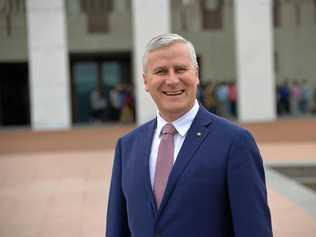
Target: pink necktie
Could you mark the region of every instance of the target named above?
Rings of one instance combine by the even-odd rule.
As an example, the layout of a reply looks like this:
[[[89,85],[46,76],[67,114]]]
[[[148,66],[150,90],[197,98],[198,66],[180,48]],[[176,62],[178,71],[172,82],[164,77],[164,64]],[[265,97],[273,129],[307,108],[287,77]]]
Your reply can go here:
[[[154,182],[154,193],[158,209],[159,209],[162,199],[167,183],[170,172],[173,165],[174,147],[174,135],[176,134],[176,130],[172,124],[168,123],[162,128],[162,132],[161,139],[158,151],[158,154],[156,166]]]

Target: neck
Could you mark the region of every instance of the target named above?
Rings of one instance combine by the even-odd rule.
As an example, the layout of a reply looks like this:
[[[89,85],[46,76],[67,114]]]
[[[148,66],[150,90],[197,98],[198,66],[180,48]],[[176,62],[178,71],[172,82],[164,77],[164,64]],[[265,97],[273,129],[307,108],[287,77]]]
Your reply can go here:
[[[166,122],[171,123],[175,121],[176,120],[181,117],[188,112],[194,107],[195,103],[194,101],[194,103],[191,107],[184,111],[177,111],[170,113],[161,113],[159,110],[159,114]]]

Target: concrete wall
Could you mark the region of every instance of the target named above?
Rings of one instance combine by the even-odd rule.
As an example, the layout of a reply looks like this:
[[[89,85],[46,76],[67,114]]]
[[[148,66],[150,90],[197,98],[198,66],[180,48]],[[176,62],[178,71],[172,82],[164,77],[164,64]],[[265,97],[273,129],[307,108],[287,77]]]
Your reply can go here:
[[[23,12],[11,15],[9,19],[8,19],[7,15],[0,11],[0,62],[10,62],[23,61],[27,61],[27,41],[26,18]]]
[[[67,6],[67,24],[68,28],[69,50],[71,52],[111,52],[132,51],[133,44],[132,33],[132,21],[131,10],[129,1],[123,0],[118,0],[114,1],[114,10],[108,13],[109,23],[109,32],[103,33],[89,33],[87,25],[87,15],[80,11],[80,4],[74,0],[69,0]]]
[[[316,86],[315,66],[316,58],[316,49],[315,45],[316,39],[316,7],[314,4],[313,0],[307,0],[301,1],[297,0],[287,1],[282,0],[283,4],[281,10],[281,20],[282,24],[278,27],[276,27],[274,33],[275,47],[275,51],[277,54],[277,65],[276,78],[277,82],[280,82],[287,78],[291,80],[305,78],[310,81],[310,84]],[[298,25],[297,23],[295,9],[296,3],[300,8],[300,20]]]

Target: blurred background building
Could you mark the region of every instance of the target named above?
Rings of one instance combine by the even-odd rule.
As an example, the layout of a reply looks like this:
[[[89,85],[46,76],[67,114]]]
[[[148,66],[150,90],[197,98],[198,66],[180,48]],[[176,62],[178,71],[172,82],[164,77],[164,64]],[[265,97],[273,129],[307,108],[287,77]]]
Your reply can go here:
[[[316,64],[316,0],[267,0],[263,1],[241,0],[173,0],[169,1],[123,0],[0,0],[0,127],[23,126],[37,130],[56,129],[66,129],[78,125],[87,125],[109,123],[141,123],[155,115],[151,100],[145,93],[142,87],[141,66],[141,56],[147,41],[157,33],[172,32],[179,33],[191,41],[196,47],[200,69],[201,86],[199,96],[200,101],[210,110],[226,117],[246,121],[271,121],[283,116],[310,116],[315,112]]]

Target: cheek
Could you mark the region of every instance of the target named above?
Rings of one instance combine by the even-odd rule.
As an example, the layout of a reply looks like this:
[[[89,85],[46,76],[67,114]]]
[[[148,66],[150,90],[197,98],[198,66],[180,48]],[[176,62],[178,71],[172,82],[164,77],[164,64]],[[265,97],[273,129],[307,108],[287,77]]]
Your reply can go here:
[[[151,81],[148,81],[147,86],[148,89],[152,91],[156,91],[155,92],[160,89],[163,85],[164,82],[163,78],[157,77],[153,78],[151,78]]]
[[[197,86],[199,85],[199,81],[198,78],[191,78],[187,80],[184,80],[182,81],[185,86],[189,89],[192,90],[196,90]]]

